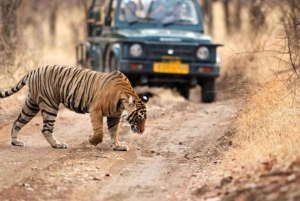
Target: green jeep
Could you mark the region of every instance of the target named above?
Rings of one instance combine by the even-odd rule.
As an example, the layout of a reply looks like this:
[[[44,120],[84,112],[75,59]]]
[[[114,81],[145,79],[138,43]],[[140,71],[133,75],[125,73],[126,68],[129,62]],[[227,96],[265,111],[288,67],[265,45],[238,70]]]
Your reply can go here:
[[[201,10],[197,0],[107,0],[106,4],[99,4],[94,0],[88,12],[89,19],[88,22],[88,38],[77,46],[77,62],[81,67],[103,72],[110,72],[116,70],[123,72],[129,79],[133,86],[141,85],[156,86],[165,86],[177,89],[184,98],[189,98],[189,89],[199,84],[202,88],[201,92],[202,102],[209,103],[215,100],[215,81],[220,72],[219,59],[216,48],[222,44],[213,44],[210,37],[204,34],[203,20]]]

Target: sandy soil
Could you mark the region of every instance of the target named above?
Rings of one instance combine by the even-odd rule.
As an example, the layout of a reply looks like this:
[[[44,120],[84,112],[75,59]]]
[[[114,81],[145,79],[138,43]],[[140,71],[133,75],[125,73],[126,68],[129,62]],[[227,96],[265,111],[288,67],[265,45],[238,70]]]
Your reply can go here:
[[[0,200],[110,200],[175,200],[193,178],[203,175],[217,159],[218,153],[217,145],[220,138],[227,132],[228,126],[237,112],[239,106],[232,100],[218,101],[211,104],[202,104],[195,101],[188,101],[168,90],[157,89],[148,104],[149,117],[145,133],[141,135],[131,133],[127,122],[123,121],[121,126],[120,139],[121,143],[129,145],[129,152],[117,152],[111,150],[106,128],[104,142],[95,147],[88,144],[87,137],[92,133],[92,129],[88,114],[84,115],[77,114],[64,108],[60,110],[57,120],[55,130],[56,137],[62,142],[66,142],[69,146],[66,150],[52,149],[40,132],[42,128],[42,120],[39,114],[20,131],[20,138],[26,142],[26,147],[16,147],[10,145],[10,130],[13,119],[9,122],[0,122]]]

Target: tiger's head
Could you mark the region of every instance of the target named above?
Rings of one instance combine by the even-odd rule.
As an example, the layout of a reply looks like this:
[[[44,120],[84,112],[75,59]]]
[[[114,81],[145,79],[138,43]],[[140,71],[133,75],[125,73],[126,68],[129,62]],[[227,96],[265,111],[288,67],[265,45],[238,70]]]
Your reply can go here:
[[[146,106],[149,99],[150,98],[146,95],[142,95],[139,100],[134,100],[132,96],[129,97],[128,104],[124,105],[122,113],[122,118],[128,121],[130,125],[131,129],[132,132],[135,133],[141,134],[144,132],[145,128],[145,124],[147,117],[147,110]]]

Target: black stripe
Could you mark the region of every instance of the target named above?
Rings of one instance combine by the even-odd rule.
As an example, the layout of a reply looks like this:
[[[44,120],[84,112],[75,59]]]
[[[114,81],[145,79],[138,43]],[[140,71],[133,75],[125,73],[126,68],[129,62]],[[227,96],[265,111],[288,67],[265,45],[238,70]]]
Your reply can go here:
[[[88,75],[84,78],[86,79],[82,81],[86,82],[85,83],[84,89],[87,89],[85,90],[84,90],[81,96],[80,103],[78,107],[80,109],[81,113],[85,113],[87,112],[87,108],[86,108],[89,103],[88,101],[90,100],[89,94],[90,92],[90,88],[92,84],[89,82],[92,75],[92,73],[85,73]]]
[[[108,129],[112,128],[119,124],[120,120],[120,118],[107,118],[107,123]]]
[[[51,116],[55,116],[56,118],[57,114],[58,113],[52,113],[45,110],[41,110],[42,113],[45,113]]]
[[[103,81],[101,86],[100,89],[104,89],[103,88],[108,81],[109,83],[109,79],[110,79],[112,75],[109,74],[107,78]]]
[[[22,82],[22,84],[23,86],[27,84],[26,83],[27,79],[23,79]]]
[[[94,90],[91,89],[93,89],[92,85],[95,85],[95,81],[97,78],[98,73],[94,73],[92,80],[89,79],[91,84],[90,85],[90,89],[87,96],[89,101],[89,102],[86,106],[85,110],[88,112],[89,108],[88,110],[88,106],[89,106],[92,101],[93,103],[93,101],[95,97],[93,94]],[[92,93],[92,96],[89,95]],[[101,90],[101,89],[102,88],[98,89]],[[100,76],[101,78],[101,75]]]
[[[25,101],[25,103],[28,109],[32,110],[31,111],[37,112],[41,109],[38,108],[36,108],[30,107],[33,105],[29,106],[28,104],[31,104],[27,101]]]
[[[133,120],[135,115],[133,111],[132,113],[128,115],[127,119],[128,121],[132,121]]]
[[[29,122],[25,120],[21,118],[21,119],[16,120],[21,123],[26,124]]]
[[[29,117],[34,117],[35,115],[36,114],[32,115],[27,113],[22,109],[22,114]]]
[[[46,132],[47,131],[51,133],[53,133],[53,130],[46,128],[48,129],[42,129],[42,133]]]
[[[52,105],[51,105],[45,101],[42,97],[39,97],[39,103],[44,103],[49,107],[53,109],[58,110],[58,107],[56,107]]]
[[[14,129],[18,131],[22,130],[21,129],[21,128],[14,124]]]
[[[102,116],[106,116],[104,114],[103,108],[102,110],[102,106],[101,105],[101,110]]]
[[[117,104],[117,110],[122,109],[120,108],[123,101],[124,101],[123,97],[121,100],[120,98]]]
[[[72,76],[71,80],[69,82],[66,90],[69,91],[70,91],[70,86],[74,85],[73,84],[73,80],[78,78],[77,75],[79,72],[77,71],[76,70]],[[74,99],[74,94],[72,94],[72,96],[71,94],[67,100],[68,104],[67,107],[71,109],[72,108],[71,105],[71,99],[75,100]]]
[[[111,115],[110,106],[110,100],[108,103],[108,111],[109,115]]]
[[[43,122],[44,124],[49,123],[54,123],[56,121],[54,120],[44,120]]]
[[[7,90],[5,93],[5,96],[9,96],[9,94]]]

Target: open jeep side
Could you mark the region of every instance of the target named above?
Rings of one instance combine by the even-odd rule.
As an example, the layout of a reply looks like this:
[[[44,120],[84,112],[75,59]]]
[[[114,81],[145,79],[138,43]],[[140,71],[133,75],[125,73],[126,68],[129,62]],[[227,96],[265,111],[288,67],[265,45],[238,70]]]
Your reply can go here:
[[[129,79],[133,86],[141,85],[158,86],[165,86],[177,89],[185,98],[189,98],[189,89],[199,84],[201,87],[201,97],[202,102],[209,103],[214,101],[216,96],[215,89],[216,78],[218,77],[220,72],[219,59],[216,49],[223,44],[215,44],[211,42],[211,38],[204,34],[204,28],[201,10],[197,0],[110,0],[102,6],[94,0],[93,1],[89,10],[88,33],[88,38],[77,46],[77,63],[82,67],[104,72],[110,72],[116,70],[123,72]]]

